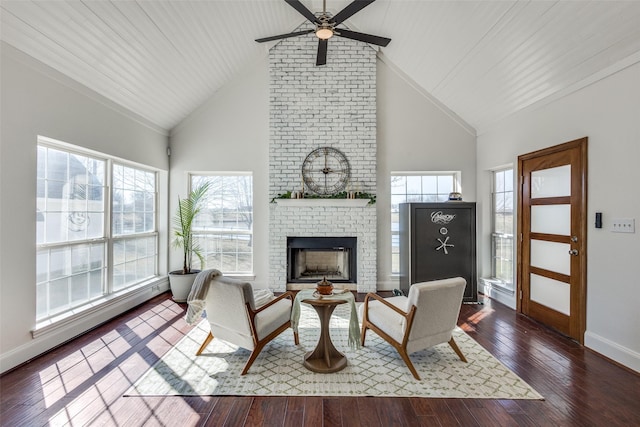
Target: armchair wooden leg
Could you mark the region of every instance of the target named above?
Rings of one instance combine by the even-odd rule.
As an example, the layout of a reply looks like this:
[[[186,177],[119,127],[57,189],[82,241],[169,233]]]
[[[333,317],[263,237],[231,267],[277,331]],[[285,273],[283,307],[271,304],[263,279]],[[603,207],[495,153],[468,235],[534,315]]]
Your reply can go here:
[[[206,338],[203,343],[200,347],[196,353],[196,356],[199,356],[213,339],[214,337],[210,331],[208,335]]]
[[[405,363],[414,377],[415,379],[420,380],[422,380],[421,379],[411,361],[408,354],[405,349],[400,347],[401,348],[397,348],[398,352]]]
[[[252,352],[241,373],[241,375],[245,375],[248,371],[254,362],[257,358],[261,351],[267,343],[268,342],[264,342],[262,343],[258,343]]]
[[[453,337],[449,340],[449,342],[448,343],[458,356],[463,362],[467,363],[467,360],[459,348]]]
[[[299,336],[298,332],[295,331],[293,332],[294,336],[294,341],[295,345],[299,345]]]
[[[364,348],[365,342],[365,338],[367,329],[366,324],[364,321],[362,326],[361,333],[361,346],[363,346]]]

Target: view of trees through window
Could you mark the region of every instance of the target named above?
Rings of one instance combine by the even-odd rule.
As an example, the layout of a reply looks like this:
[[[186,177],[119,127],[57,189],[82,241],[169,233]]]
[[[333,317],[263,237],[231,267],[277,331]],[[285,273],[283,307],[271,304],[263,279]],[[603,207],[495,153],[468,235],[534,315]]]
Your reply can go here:
[[[156,191],[156,173],[117,164],[107,156],[88,155],[65,144],[56,145],[52,140],[40,137],[37,151],[36,228],[36,316],[41,320],[67,311],[118,290],[131,286],[155,275],[157,270]],[[110,225],[106,221],[110,197],[107,176],[112,176],[113,199]]]
[[[409,173],[403,172],[401,173],[392,173],[391,178],[391,227],[392,257],[392,274],[398,274],[400,269],[399,250],[399,204],[407,202],[444,202],[448,200],[449,194],[454,191],[460,191],[458,187],[457,180],[458,172],[419,172]]]
[[[513,236],[514,230],[514,218],[513,173],[513,169],[508,169],[498,170],[493,172],[492,198],[492,215],[493,223],[491,252],[492,260],[492,274],[493,278],[498,279],[504,287],[513,290],[513,256],[514,250],[513,246],[514,242]]]
[[[253,270],[253,194],[252,177],[250,173],[242,174],[224,175],[215,173],[211,175],[191,175],[191,188],[196,188],[204,182],[209,182],[210,186],[207,195],[205,206],[194,222],[194,235],[205,259],[204,266],[200,265],[199,260],[194,259],[194,267],[199,268],[215,268],[226,274],[251,274]]]
[[[157,238],[155,233],[156,225],[156,173],[138,169],[114,163],[112,170],[113,196],[112,208],[113,260],[113,289],[118,290],[156,274]]]

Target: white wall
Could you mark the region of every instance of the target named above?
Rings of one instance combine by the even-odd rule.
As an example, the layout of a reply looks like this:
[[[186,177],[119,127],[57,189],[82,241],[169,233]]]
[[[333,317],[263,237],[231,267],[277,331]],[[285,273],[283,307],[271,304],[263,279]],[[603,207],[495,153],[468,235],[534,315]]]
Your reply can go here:
[[[172,131],[171,140],[172,153],[170,162],[172,210],[175,206],[177,194],[184,194],[187,190],[186,172],[194,171],[221,171],[252,170],[254,174],[254,269],[256,287],[268,286],[268,222],[270,197],[268,187],[269,99],[268,61],[265,54],[263,60],[226,85],[206,103]],[[475,201],[475,137],[472,130],[457,121],[386,63],[377,60],[377,148],[377,213],[378,289],[392,289],[399,286],[390,276],[391,265],[390,220],[390,172],[417,170],[461,170],[463,195],[466,201]],[[174,268],[180,264],[179,257],[172,253],[170,264]]]
[[[151,125],[143,125],[144,119],[124,114],[121,108],[8,45],[1,43],[1,99],[0,176],[0,371],[4,371],[41,353],[118,314],[152,296],[152,291],[93,314],[37,339],[33,339],[30,332],[35,326],[35,292],[36,270],[35,266],[36,158],[37,135],[42,135],[161,169],[161,187],[166,194],[168,164],[166,155],[167,135]],[[166,273],[166,250],[162,250],[165,258],[161,262],[161,267]],[[166,226],[163,226],[161,241],[166,242]],[[161,224],[166,224],[166,216],[161,219]],[[159,202],[166,203],[166,197]]]
[[[220,89],[213,97],[172,130],[170,139],[171,143],[170,172],[170,213],[175,211],[178,195],[183,196],[188,192],[188,173],[192,172],[253,171],[254,211],[254,238],[253,242],[254,258],[254,273],[257,287],[267,287],[268,271],[268,227],[269,207],[268,168],[269,130],[269,113],[268,109],[269,91],[268,61],[266,56],[258,63],[254,64]],[[172,251],[170,258],[170,266],[172,270],[181,266],[181,255]],[[211,269],[216,266],[204,266]]]
[[[399,287],[398,278],[391,278],[390,189],[390,172],[395,171],[461,171],[461,189],[464,201],[472,202],[476,200],[476,191],[475,180],[476,174],[475,131],[427,94],[416,89],[410,81],[390,64],[378,60],[378,96],[377,101],[378,133],[377,198],[378,220],[378,269],[379,289],[393,289]]]
[[[640,64],[636,64],[590,86],[547,105],[530,108],[498,123],[478,137],[478,194],[481,201],[479,232],[480,247],[489,248],[490,168],[511,162],[517,169],[517,155],[588,136],[588,163],[587,326],[584,345],[640,372],[640,311],[637,306],[640,276],[640,193],[638,186],[640,175],[638,164],[640,157]],[[610,229],[613,218],[636,218],[636,234],[611,233]],[[488,276],[490,272],[488,251],[481,251],[480,276]],[[594,228],[595,212],[603,212],[604,229]],[[495,294],[510,306],[515,307],[514,297],[504,298]]]

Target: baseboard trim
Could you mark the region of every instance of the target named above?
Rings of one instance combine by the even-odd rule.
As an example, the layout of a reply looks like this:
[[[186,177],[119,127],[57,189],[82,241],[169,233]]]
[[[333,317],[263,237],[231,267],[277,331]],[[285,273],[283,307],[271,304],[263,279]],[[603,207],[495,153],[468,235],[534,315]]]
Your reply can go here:
[[[65,324],[22,345],[0,354],[0,374],[7,372],[81,335],[107,321],[131,309],[160,294],[169,290],[168,279],[156,283],[156,287],[150,286],[142,292],[136,292],[122,298],[115,303],[93,310],[90,315],[80,317]]]
[[[587,331],[584,336],[585,340],[585,346],[591,350],[637,373],[640,373],[640,353],[634,351],[599,335],[589,331]]]

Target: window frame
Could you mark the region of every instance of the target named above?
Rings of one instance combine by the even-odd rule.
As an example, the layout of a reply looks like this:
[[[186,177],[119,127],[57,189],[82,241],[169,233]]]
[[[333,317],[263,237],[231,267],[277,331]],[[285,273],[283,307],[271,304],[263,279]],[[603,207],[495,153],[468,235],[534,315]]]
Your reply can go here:
[[[491,202],[490,209],[491,225],[490,240],[490,251],[491,279],[492,285],[512,293],[515,292],[515,265],[514,261],[515,257],[515,221],[512,221],[511,233],[500,233],[496,231],[496,220],[497,216],[496,207],[496,195],[499,193],[504,194],[511,193],[512,206],[511,213],[512,218],[515,218],[515,185],[514,181],[515,171],[512,165],[508,165],[492,169],[491,174],[490,198]],[[508,192],[503,185],[503,191],[497,191],[497,175],[511,170],[511,190]],[[511,280],[507,281],[497,275],[498,267],[497,265],[498,259],[509,262],[511,266]],[[510,258],[505,258],[497,256],[497,239],[510,241],[511,249]]]
[[[46,242],[39,243],[36,239],[36,276],[38,276],[38,257],[41,251],[53,248],[70,248],[83,245],[102,244],[102,264],[101,293],[78,301],[74,303],[71,297],[65,308],[52,311],[50,307],[50,255],[47,255],[47,281],[37,281],[38,284],[46,283],[46,308],[41,316],[36,309],[36,327],[33,332],[36,337],[38,329],[44,329],[58,321],[80,313],[87,310],[94,310],[107,300],[111,299],[116,296],[126,295],[139,288],[152,282],[156,283],[159,277],[160,235],[158,223],[160,214],[158,210],[159,182],[159,170],[155,168],[61,141],[39,135],[37,135],[37,146],[59,151],[71,155],[83,156],[103,162],[104,176],[102,199],[103,225],[101,236],[55,242]],[[151,230],[140,233],[123,234],[114,236],[113,229],[113,170],[115,164],[153,174],[154,197],[153,210],[153,226]],[[115,290],[114,284],[114,262],[113,249],[115,240],[125,240],[138,239],[144,237],[155,237],[155,253],[153,257],[153,273],[141,279],[137,279]],[[40,294],[36,288],[36,298]],[[93,261],[88,260],[88,265]]]
[[[399,257],[399,245],[397,252],[394,252],[394,237],[399,235],[399,227],[394,231],[394,214],[397,215],[393,208],[393,201],[395,194],[392,189],[393,187],[393,178],[397,176],[402,176],[406,177],[415,176],[426,177],[424,176],[447,177],[451,177],[453,180],[453,186],[451,191],[456,192],[462,192],[461,183],[461,171],[452,171],[449,170],[445,171],[390,171],[389,180],[390,185],[389,189],[390,205],[390,240],[391,238],[390,256],[389,260],[391,277],[399,277],[400,271],[394,271],[394,255]],[[421,188],[420,196],[422,197],[428,194],[434,194],[432,193],[424,193]],[[436,197],[443,195],[445,194],[438,192],[436,187]],[[407,194],[406,189],[405,190],[405,203]],[[449,191],[446,195],[448,201]]]
[[[224,275],[235,277],[254,277],[254,246],[253,242],[255,237],[253,225],[255,221],[254,218],[255,205],[253,171],[208,171],[204,172],[192,172],[188,173],[188,191],[191,192],[194,187],[194,178],[223,177],[250,177],[251,227],[245,230],[234,228],[230,229],[220,228],[222,227],[203,229],[197,227],[197,218],[194,222],[193,233],[196,236],[208,235],[213,236],[248,236],[249,241],[251,241],[250,251],[245,253],[249,253],[251,266],[250,270],[246,270],[226,271],[218,266],[213,266],[207,265],[206,260],[204,268],[219,268]],[[193,262],[195,268],[201,269],[200,260],[195,256]],[[235,256],[237,266],[239,253],[236,249]],[[202,250],[204,258],[207,258],[206,250]],[[210,187],[209,194],[212,191]]]

